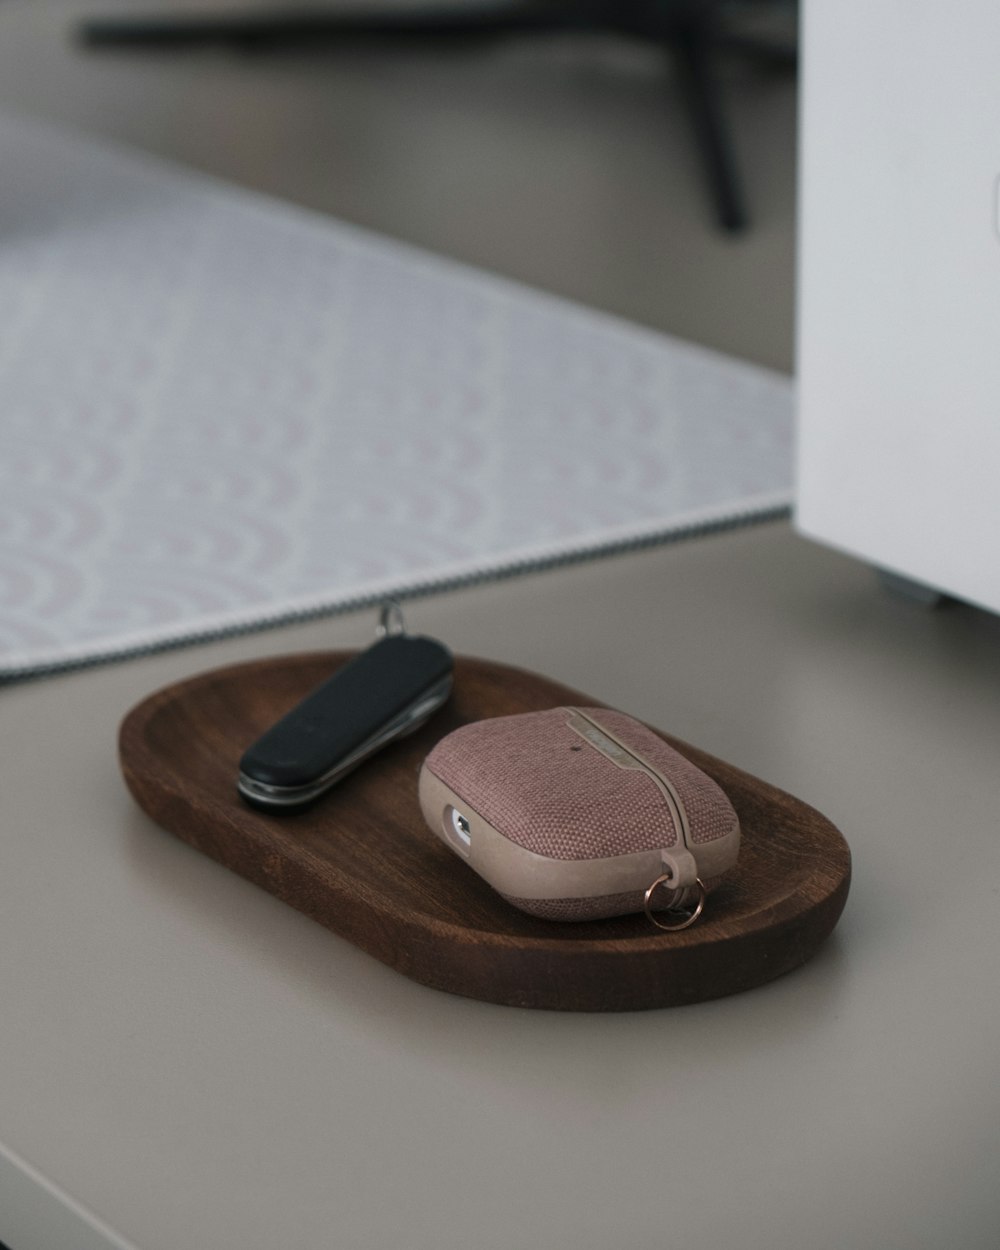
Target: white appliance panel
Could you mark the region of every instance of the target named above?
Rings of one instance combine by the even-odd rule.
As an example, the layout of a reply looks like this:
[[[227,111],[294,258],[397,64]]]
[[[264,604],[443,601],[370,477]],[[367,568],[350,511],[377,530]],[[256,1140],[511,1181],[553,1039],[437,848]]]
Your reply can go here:
[[[1000,488],[1000,6],[993,0],[956,0],[947,6],[920,0],[806,0],[803,25],[798,362],[799,396],[796,523],[801,531],[892,571],[975,603],[1000,611]]]

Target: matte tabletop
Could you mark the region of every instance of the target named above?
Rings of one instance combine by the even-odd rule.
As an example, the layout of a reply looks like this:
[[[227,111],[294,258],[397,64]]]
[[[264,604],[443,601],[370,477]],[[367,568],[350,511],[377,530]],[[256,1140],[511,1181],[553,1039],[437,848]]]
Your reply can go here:
[[[129,798],[118,773],[114,740],[123,713],[155,688],[212,666],[269,654],[367,643],[375,618],[368,612],[8,687],[0,691],[2,866],[0,873],[0,994],[4,1020],[0,1091],[0,1238],[16,1250],[133,1245],[143,1250],[340,1246],[601,1248],[629,1244],[849,1247],[994,1247],[1000,1222],[1000,1025],[996,965],[1000,941],[1000,839],[997,835],[996,743],[1000,740],[1000,619],[958,605],[930,613],[886,596],[867,569],[773,524],[426,599],[408,606],[409,624],[463,652],[537,670],[641,717],[805,799],[839,825],[854,851],[854,885],[840,924],[814,961],[758,990],[696,1006],[609,1016],[523,1011],[445,995],[412,983],[152,825]]]

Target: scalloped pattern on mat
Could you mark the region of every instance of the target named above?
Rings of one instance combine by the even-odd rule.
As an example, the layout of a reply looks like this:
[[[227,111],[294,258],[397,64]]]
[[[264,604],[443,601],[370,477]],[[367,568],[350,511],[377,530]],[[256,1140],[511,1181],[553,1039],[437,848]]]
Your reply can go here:
[[[0,673],[57,665],[362,602],[388,594],[672,533],[784,505],[790,497],[792,405],[790,380],[239,189],[37,123],[0,117],[0,299],[3,309],[0,432]]]

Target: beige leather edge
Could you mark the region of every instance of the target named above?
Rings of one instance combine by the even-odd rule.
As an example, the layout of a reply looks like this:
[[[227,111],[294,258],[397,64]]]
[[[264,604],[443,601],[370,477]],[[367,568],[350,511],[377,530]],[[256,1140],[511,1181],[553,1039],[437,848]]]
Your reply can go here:
[[[503,894],[522,899],[585,898],[646,889],[663,871],[665,850],[657,849],[598,859],[576,860],[556,860],[527,850],[500,833],[424,764],[419,779],[419,802],[428,826],[494,888]],[[731,867],[736,860],[732,837],[697,847],[698,875],[705,879],[720,875]],[[450,808],[458,809],[470,826],[470,846],[463,847],[451,828]]]
[[[695,858],[691,851],[690,827],[685,806],[672,782],[642,756],[595,717],[579,708],[569,707],[562,709],[568,714],[567,727],[585,740],[618,768],[639,771],[655,784],[669,811],[676,834],[670,849],[661,849],[661,871],[669,874],[676,889],[694,885],[699,874]]]

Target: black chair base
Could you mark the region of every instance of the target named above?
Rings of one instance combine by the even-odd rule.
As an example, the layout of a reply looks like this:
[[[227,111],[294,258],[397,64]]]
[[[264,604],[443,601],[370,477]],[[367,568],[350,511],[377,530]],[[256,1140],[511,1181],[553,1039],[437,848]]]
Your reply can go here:
[[[656,43],[673,55],[718,223],[727,232],[738,232],[748,225],[748,213],[728,129],[715,65],[718,54],[725,49],[773,66],[795,65],[795,49],[787,44],[737,36],[725,27],[717,0],[579,0],[563,3],[540,0],[534,3],[513,3],[471,7],[464,5],[406,11],[268,14],[87,20],[79,27],[79,39],[90,48],[152,47],[161,48],[223,44],[258,51],[282,44],[380,40],[454,42],[540,34],[616,34]]]

